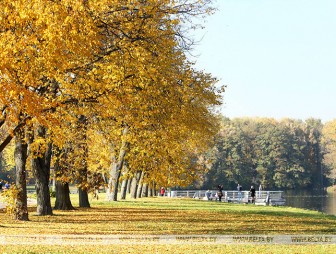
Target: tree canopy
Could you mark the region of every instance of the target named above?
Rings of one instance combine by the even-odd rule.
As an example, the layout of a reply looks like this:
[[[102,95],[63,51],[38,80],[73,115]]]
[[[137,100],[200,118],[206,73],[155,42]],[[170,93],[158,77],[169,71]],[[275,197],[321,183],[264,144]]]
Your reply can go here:
[[[207,147],[216,131],[217,121],[214,107],[221,104],[222,89],[217,85],[217,80],[209,74],[195,69],[194,63],[188,60],[187,54],[193,42],[186,36],[189,30],[195,28],[194,17],[203,17],[213,12],[210,0],[173,1],[136,0],[90,1],[44,1],[38,0],[20,1],[1,1],[0,6],[0,87],[1,127],[4,134],[1,138],[1,152],[15,135],[18,148],[28,144],[28,157],[40,189],[48,189],[42,183],[48,184],[48,179],[38,179],[45,174],[49,178],[51,152],[60,157],[53,160],[65,174],[57,173],[64,179],[70,179],[84,188],[89,176],[95,174],[106,174],[109,178],[109,191],[115,191],[123,164],[127,160],[130,176],[140,170],[145,173],[147,180],[168,184],[168,180],[187,184],[199,167],[196,159]],[[15,153],[25,159],[25,148]],[[181,182],[181,175],[189,176]],[[81,175],[81,179],[70,175]]]
[[[237,118],[233,119],[223,118],[220,131],[215,140],[215,145],[211,151],[210,155],[213,161],[211,169],[205,176],[204,183],[204,187],[212,188],[221,182],[228,188],[235,188],[238,183],[249,189],[250,184],[257,185],[261,184],[265,188],[269,189],[320,188],[328,185],[328,178],[333,177],[330,173],[332,163],[333,145],[333,137],[335,130],[332,123],[322,124],[320,120],[314,119],[307,119],[306,121],[291,119],[284,119],[280,121],[269,118]]]

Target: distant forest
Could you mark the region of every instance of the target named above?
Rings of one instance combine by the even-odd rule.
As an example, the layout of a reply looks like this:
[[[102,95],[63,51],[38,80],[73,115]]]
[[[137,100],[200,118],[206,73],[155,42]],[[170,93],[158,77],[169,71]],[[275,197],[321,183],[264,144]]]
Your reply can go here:
[[[199,171],[199,179],[191,186],[179,188],[215,189],[218,184],[222,184],[225,189],[235,190],[238,183],[246,190],[253,184],[257,187],[261,184],[264,189],[274,190],[297,189],[320,189],[335,184],[336,174],[336,120],[324,124],[320,120],[311,118],[304,121],[293,119],[284,119],[279,121],[271,118],[239,118],[231,119],[223,117],[220,121],[220,129],[214,138],[212,147],[205,156],[204,165],[207,170],[205,174],[203,170]],[[11,182],[15,177],[14,163],[10,163],[6,170],[0,170],[0,179]],[[3,153],[0,157],[0,169],[7,168],[3,161],[10,161],[11,159],[4,160]]]
[[[206,189],[213,189],[219,184],[223,184],[225,189],[235,189],[238,183],[242,185],[244,189],[248,189],[252,185],[262,185],[264,189],[315,189],[328,186],[335,183],[336,153],[336,120],[325,124],[316,119],[309,119],[304,121],[291,119],[284,119],[280,121],[268,118],[239,118],[235,119],[223,118],[221,122],[221,128],[214,140],[214,145],[207,156],[211,162],[208,166],[209,170],[194,187]]]

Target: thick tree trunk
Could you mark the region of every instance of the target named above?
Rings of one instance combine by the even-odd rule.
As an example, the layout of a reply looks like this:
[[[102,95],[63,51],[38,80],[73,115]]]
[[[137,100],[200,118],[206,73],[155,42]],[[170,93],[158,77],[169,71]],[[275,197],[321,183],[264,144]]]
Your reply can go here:
[[[64,174],[64,166],[60,162],[65,160],[66,149],[63,149],[63,154],[62,151],[58,147],[54,147],[54,151],[53,155],[56,159],[54,164],[53,173],[53,185],[55,189],[56,195],[56,199],[54,209],[63,210],[74,210],[74,208],[71,203],[70,196],[69,183],[58,180],[60,177],[61,179]]]
[[[52,215],[52,209],[50,199],[49,181],[50,177],[50,172],[51,150],[51,145],[49,144],[46,149],[46,151],[42,155],[37,151],[32,151],[32,157],[31,163],[33,174],[36,179],[37,206],[37,215],[43,216],[44,215]],[[45,138],[45,129],[40,125],[37,130],[37,136]]]
[[[15,219],[24,221],[28,221],[27,195],[26,188],[26,170],[27,148],[27,144],[23,139],[23,135],[21,131],[15,139],[15,147],[14,156],[16,172],[16,187],[18,191],[17,199],[16,200],[16,204]]]
[[[89,204],[88,194],[87,190],[81,188],[80,187],[78,191],[79,195],[79,207],[91,208],[90,207],[90,202]]]
[[[56,181],[56,198],[55,205],[54,209],[63,210],[73,210],[75,209],[72,205],[70,198],[70,194],[69,185],[68,183],[64,183],[60,181]]]
[[[141,170],[141,174],[138,184],[137,194],[137,198],[141,198],[143,183],[144,176],[144,172],[142,171]]]
[[[137,195],[138,185],[141,175],[141,171],[137,171],[136,175],[132,178],[131,189],[131,198],[132,198],[136,199]]]
[[[41,216],[44,215],[52,215],[51,201],[50,200],[49,182],[46,175],[45,169],[39,166],[35,166],[35,170],[40,172],[36,175],[39,175],[36,180],[37,203],[37,215]]]

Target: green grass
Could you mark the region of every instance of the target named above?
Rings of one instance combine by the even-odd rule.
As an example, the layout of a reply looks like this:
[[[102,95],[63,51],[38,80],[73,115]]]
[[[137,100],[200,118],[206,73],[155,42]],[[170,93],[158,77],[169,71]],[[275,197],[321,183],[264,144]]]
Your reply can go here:
[[[2,211],[0,215],[0,226],[1,234],[17,235],[38,234],[54,235],[59,234],[92,234],[107,235],[120,234],[149,235],[190,234],[222,234],[226,235],[239,234],[265,234],[269,235],[280,234],[336,234],[336,216],[327,215],[319,212],[287,207],[269,207],[239,204],[233,204],[202,201],[189,199],[145,198],[135,200],[127,199],[125,201],[111,202],[104,201],[104,194],[100,194],[100,200],[90,199],[92,209],[77,208],[73,211],[54,211],[54,216],[35,216],[35,207],[29,208],[29,222],[14,221]],[[261,253],[306,253],[308,247],[311,253],[333,253],[335,245],[319,245],[300,246],[290,245],[286,246],[278,245],[274,249],[270,245],[266,246],[260,245],[219,245],[215,244],[202,246],[198,245],[160,245],[129,245],[125,246],[119,245],[98,247],[94,246],[71,246],[71,253],[83,253],[87,248],[92,253],[249,253],[257,251]],[[15,246],[2,246],[1,253],[69,253],[69,246]],[[71,195],[74,207],[78,207],[78,195]]]

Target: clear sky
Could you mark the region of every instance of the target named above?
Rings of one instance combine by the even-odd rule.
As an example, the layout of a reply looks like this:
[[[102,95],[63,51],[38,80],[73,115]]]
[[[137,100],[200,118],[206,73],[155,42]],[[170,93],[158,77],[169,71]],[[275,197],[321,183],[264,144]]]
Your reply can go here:
[[[199,55],[196,59],[198,68],[203,69],[219,78],[221,84],[227,85],[222,113],[230,118],[247,116],[272,117],[279,119],[287,117],[305,120],[310,117],[318,118],[325,122],[336,118],[336,0],[218,0],[213,2],[218,9],[215,14],[209,17],[204,25],[205,29],[198,31],[195,36],[195,40],[204,37],[195,48],[194,54]]]

